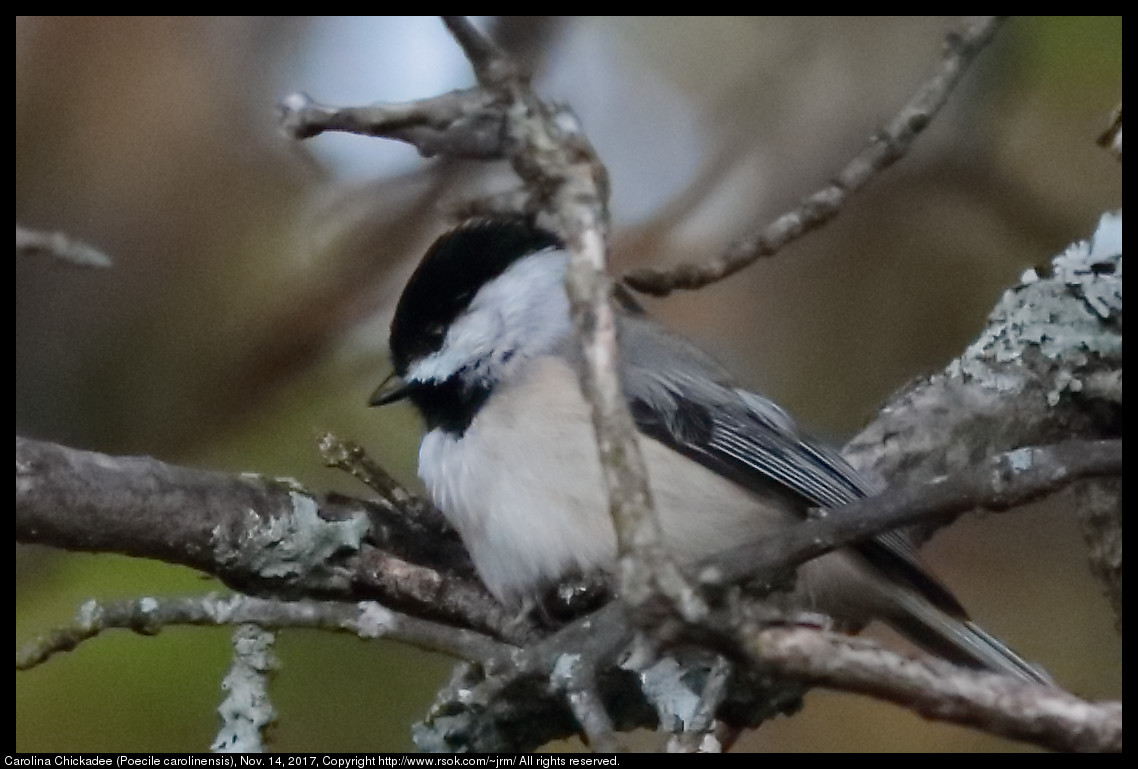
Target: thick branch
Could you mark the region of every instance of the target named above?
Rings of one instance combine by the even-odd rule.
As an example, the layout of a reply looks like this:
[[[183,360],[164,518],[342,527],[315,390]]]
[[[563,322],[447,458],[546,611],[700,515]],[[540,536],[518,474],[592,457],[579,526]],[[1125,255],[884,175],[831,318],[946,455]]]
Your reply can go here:
[[[1121,213],[1104,216],[1092,239],[1074,244],[1053,260],[1044,275],[1030,270],[1001,297],[974,343],[940,373],[917,382],[896,394],[842,453],[857,467],[885,479],[891,485],[912,484],[938,477],[957,474],[991,456],[1017,447],[1053,443],[1073,437],[1122,437],[1122,286]]]
[[[1122,752],[1122,706],[1120,702],[1090,703],[1061,690],[993,674],[962,669],[931,658],[909,659],[869,641],[812,629],[770,627],[756,632],[750,639],[749,648],[758,664],[771,664],[785,674],[826,687],[864,694],[897,703],[928,718],[981,728],[985,731],[1060,751]]]
[[[423,616],[489,630],[500,637],[522,641],[532,630],[497,603],[462,566],[466,561],[453,555],[460,547],[456,538],[435,537],[425,548],[421,541],[415,556],[431,551],[436,559],[423,566],[381,548],[400,542],[401,517],[389,514],[376,526],[370,521],[384,511],[367,508],[364,502],[339,498],[320,500],[291,483],[250,475],[233,476],[174,466],[146,457],[115,457],[16,437],[16,541],[93,552],[115,552],[189,566],[210,574],[242,592],[289,598],[302,597],[353,601],[373,599]],[[370,541],[386,536],[376,548]]]

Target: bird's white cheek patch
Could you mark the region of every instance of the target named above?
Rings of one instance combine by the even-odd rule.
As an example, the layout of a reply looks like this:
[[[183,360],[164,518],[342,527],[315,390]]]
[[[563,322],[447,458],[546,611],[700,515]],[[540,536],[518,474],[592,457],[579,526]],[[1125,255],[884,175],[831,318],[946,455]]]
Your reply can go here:
[[[448,330],[441,348],[413,364],[408,370],[407,379],[421,382],[442,382],[460,373],[465,380],[486,383],[509,382],[525,361],[545,355],[573,331],[564,284],[568,256],[565,251],[551,250],[524,258],[479,290],[464,313],[455,319]]]

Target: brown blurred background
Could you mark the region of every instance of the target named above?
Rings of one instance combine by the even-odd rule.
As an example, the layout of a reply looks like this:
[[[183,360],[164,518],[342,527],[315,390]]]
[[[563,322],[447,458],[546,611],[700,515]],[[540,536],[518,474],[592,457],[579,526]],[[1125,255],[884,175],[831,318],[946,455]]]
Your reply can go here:
[[[511,183],[502,167],[422,160],[409,147],[353,136],[323,136],[295,146],[278,129],[274,103],[293,89],[336,105],[407,100],[473,84],[469,69],[435,18],[16,18],[16,219],[19,226],[68,232],[113,256],[113,270],[78,270],[41,257],[16,260],[17,433],[112,453],[146,454],[195,466],[293,476],[316,488],[366,494],[365,489],[319,465],[313,436],[326,429],[355,440],[412,485],[418,425],[407,409],[368,410],[365,398],[388,371],[384,344],[393,301],[419,254],[467,197]],[[654,314],[717,354],[749,384],[783,402],[811,430],[840,444],[907,380],[943,367],[975,335],[998,296],[1025,269],[1091,233],[1101,212],[1121,206],[1121,165],[1093,142],[1121,97],[1121,17],[1049,17],[1011,19],[910,155],[852,200],[837,221],[740,275],[706,290],[647,302]],[[733,239],[775,217],[826,182],[931,72],[952,18],[503,18],[478,20],[535,69],[542,94],[572,104],[613,176],[613,270],[715,256]],[[153,638],[111,632],[16,679],[17,751],[199,751],[214,737],[229,647],[227,630],[170,629]],[[1121,697],[1121,642],[1085,566],[1077,528],[1061,507],[966,520],[930,543],[928,559],[980,621],[1081,695]],[[408,750],[409,732],[450,670],[450,661],[397,645],[289,631],[279,641],[277,750]],[[201,593],[219,585],[186,570],[143,561],[17,547],[16,644],[69,618],[84,599]],[[767,725],[743,744],[754,749],[793,751],[1018,750],[1016,746],[847,696],[816,692],[800,716]]]

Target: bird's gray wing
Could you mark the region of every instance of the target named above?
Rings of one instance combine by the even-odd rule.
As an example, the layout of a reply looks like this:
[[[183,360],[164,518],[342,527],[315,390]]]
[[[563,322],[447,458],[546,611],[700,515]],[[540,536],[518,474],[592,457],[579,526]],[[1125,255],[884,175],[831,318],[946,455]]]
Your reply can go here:
[[[682,339],[648,330],[643,320],[634,317],[622,324],[622,372],[626,399],[640,431],[719,474],[759,494],[786,493],[799,500],[803,516],[812,507],[832,508],[875,493],[877,489],[833,450],[804,436],[789,416],[771,400],[732,385],[725,371],[705,354]],[[855,546],[864,558],[893,579],[907,584],[943,611],[962,618],[967,615],[952,594],[920,565],[909,541],[899,532],[889,532]]]
[[[780,407],[759,395],[735,387],[720,366],[685,341],[657,332],[640,316],[629,316],[622,324],[622,384],[633,416],[642,432],[699,463],[757,493],[770,494],[773,490],[799,500],[803,516],[810,507],[833,507],[875,493],[876,488],[833,451],[805,437]],[[908,540],[896,531],[856,544],[852,548],[891,585],[896,610],[885,619],[926,649],[963,664],[1001,672],[1039,683],[1050,683],[1048,675],[969,620],[956,598],[920,565]]]

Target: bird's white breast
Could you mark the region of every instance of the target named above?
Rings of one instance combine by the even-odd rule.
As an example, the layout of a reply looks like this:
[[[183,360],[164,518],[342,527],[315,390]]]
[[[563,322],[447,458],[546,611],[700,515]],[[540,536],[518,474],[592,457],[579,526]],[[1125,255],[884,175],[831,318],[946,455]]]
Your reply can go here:
[[[588,404],[582,397],[575,371],[561,358],[544,357],[529,362],[523,375],[490,398],[461,437],[435,429],[424,438],[420,452],[420,475],[434,501],[460,533],[485,584],[501,600],[514,603],[569,572],[609,567],[615,560],[616,546]],[[790,519],[789,512],[766,505],[757,497],[653,440],[640,438],[649,472],[650,485],[667,544],[680,561],[693,560],[730,547]]]

